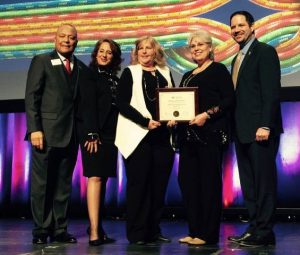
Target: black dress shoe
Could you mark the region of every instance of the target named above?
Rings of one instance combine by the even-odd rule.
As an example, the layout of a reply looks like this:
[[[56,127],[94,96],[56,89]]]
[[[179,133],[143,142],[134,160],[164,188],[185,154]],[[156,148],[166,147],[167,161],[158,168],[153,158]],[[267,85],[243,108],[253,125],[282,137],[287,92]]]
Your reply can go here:
[[[160,234],[156,237],[155,241],[168,243],[172,242],[170,241],[172,240],[166,237],[161,234]]]
[[[108,235],[102,235],[104,236],[100,236],[100,238],[104,244],[107,244],[116,242],[116,240],[107,236]]]
[[[62,233],[53,237],[52,237],[51,241],[53,242],[66,243],[77,243],[77,239],[72,235],[68,233],[64,232],[65,233]]]
[[[32,239],[32,243],[35,244],[47,244],[47,237],[35,237]]]
[[[241,235],[239,236],[230,236],[229,235],[228,240],[232,242],[238,243],[247,239],[251,237],[253,235],[250,232],[246,232]]]
[[[249,247],[258,247],[262,246],[275,245],[276,241],[275,240],[275,236],[273,232],[265,236],[261,236],[255,235],[251,236],[251,237],[239,242],[239,245]]]
[[[95,239],[97,240],[89,240],[89,245],[92,246],[98,246],[104,243],[103,242],[103,241],[99,239]]]
[[[134,242],[130,242],[131,245],[144,245],[147,243],[144,241],[138,241]]]

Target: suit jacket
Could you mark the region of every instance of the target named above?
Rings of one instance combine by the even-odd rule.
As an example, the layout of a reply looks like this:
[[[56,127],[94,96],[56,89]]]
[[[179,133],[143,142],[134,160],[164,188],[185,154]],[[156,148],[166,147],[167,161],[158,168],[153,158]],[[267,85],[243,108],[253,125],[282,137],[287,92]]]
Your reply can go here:
[[[27,121],[27,134],[36,131],[42,131],[45,137],[45,141],[48,146],[59,147],[64,147],[68,145],[74,131],[75,123],[75,119],[82,120],[83,109],[87,110],[93,107],[94,101],[89,96],[93,97],[93,85],[95,80],[88,68],[81,61],[74,57],[74,65],[71,77],[67,74],[65,68],[56,51],[35,56],[32,60],[29,70],[27,80],[25,98],[25,106]],[[92,118],[89,123],[85,123],[85,127],[91,131],[96,130],[94,121]]]
[[[276,136],[283,132],[280,105],[280,89],[281,85],[280,81],[281,77],[279,59],[276,50],[272,47],[255,39],[244,58],[244,59],[239,70],[236,87],[235,127],[236,135],[240,142],[245,143],[249,143],[254,141],[256,132],[259,127],[269,127],[271,131],[270,136]],[[233,67],[236,58],[233,59],[232,66]]]

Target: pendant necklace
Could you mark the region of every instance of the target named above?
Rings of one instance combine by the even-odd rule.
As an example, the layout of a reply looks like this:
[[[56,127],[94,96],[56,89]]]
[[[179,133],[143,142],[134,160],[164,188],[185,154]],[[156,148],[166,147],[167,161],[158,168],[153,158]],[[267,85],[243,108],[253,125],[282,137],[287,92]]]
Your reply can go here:
[[[183,87],[187,87],[190,81],[198,74],[204,71],[212,62],[213,61],[211,61],[207,62],[204,66],[203,64],[200,68],[198,67],[191,72],[191,73],[183,83]],[[195,72],[198,68],[199,70],[196,72]]]
[[[152,102],[156,100],[156,96],[155,96],[152,98],[150,97],[147,91],[147,87],[150,87],[148,86],[147,85],[146,80],[144,74],[143,76],[143,83],[145,94],[147,98],[150,102]],[[155,72],[155,75],[154,75],[156,79],[156,88],[159,88],[159,81],[158,76]]]
[[[189,83],[195,76],[195,74],[191,73],[183,83],[183,87],[187,87]]]

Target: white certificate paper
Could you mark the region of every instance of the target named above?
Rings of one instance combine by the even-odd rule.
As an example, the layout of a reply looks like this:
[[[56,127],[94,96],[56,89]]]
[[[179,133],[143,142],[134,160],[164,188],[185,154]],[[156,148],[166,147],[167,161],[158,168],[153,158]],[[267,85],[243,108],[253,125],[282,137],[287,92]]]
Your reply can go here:
[[[182,121],[188,121],[195,117],[197,113],[198,107],[198,88],[192,87],[187,88],[168,88],[158,89],[157,94],[158,92],[158,102],[157,106],[158,118],[159,121],[167,121],[171,120]]]

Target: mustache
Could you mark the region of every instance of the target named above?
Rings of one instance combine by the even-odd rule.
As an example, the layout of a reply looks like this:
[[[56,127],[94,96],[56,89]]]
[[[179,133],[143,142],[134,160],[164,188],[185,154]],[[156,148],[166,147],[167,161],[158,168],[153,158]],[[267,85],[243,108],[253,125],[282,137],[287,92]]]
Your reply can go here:
[[[234,34],[235,36],[240,34],[244,34],[241,32],[235,32]]]

